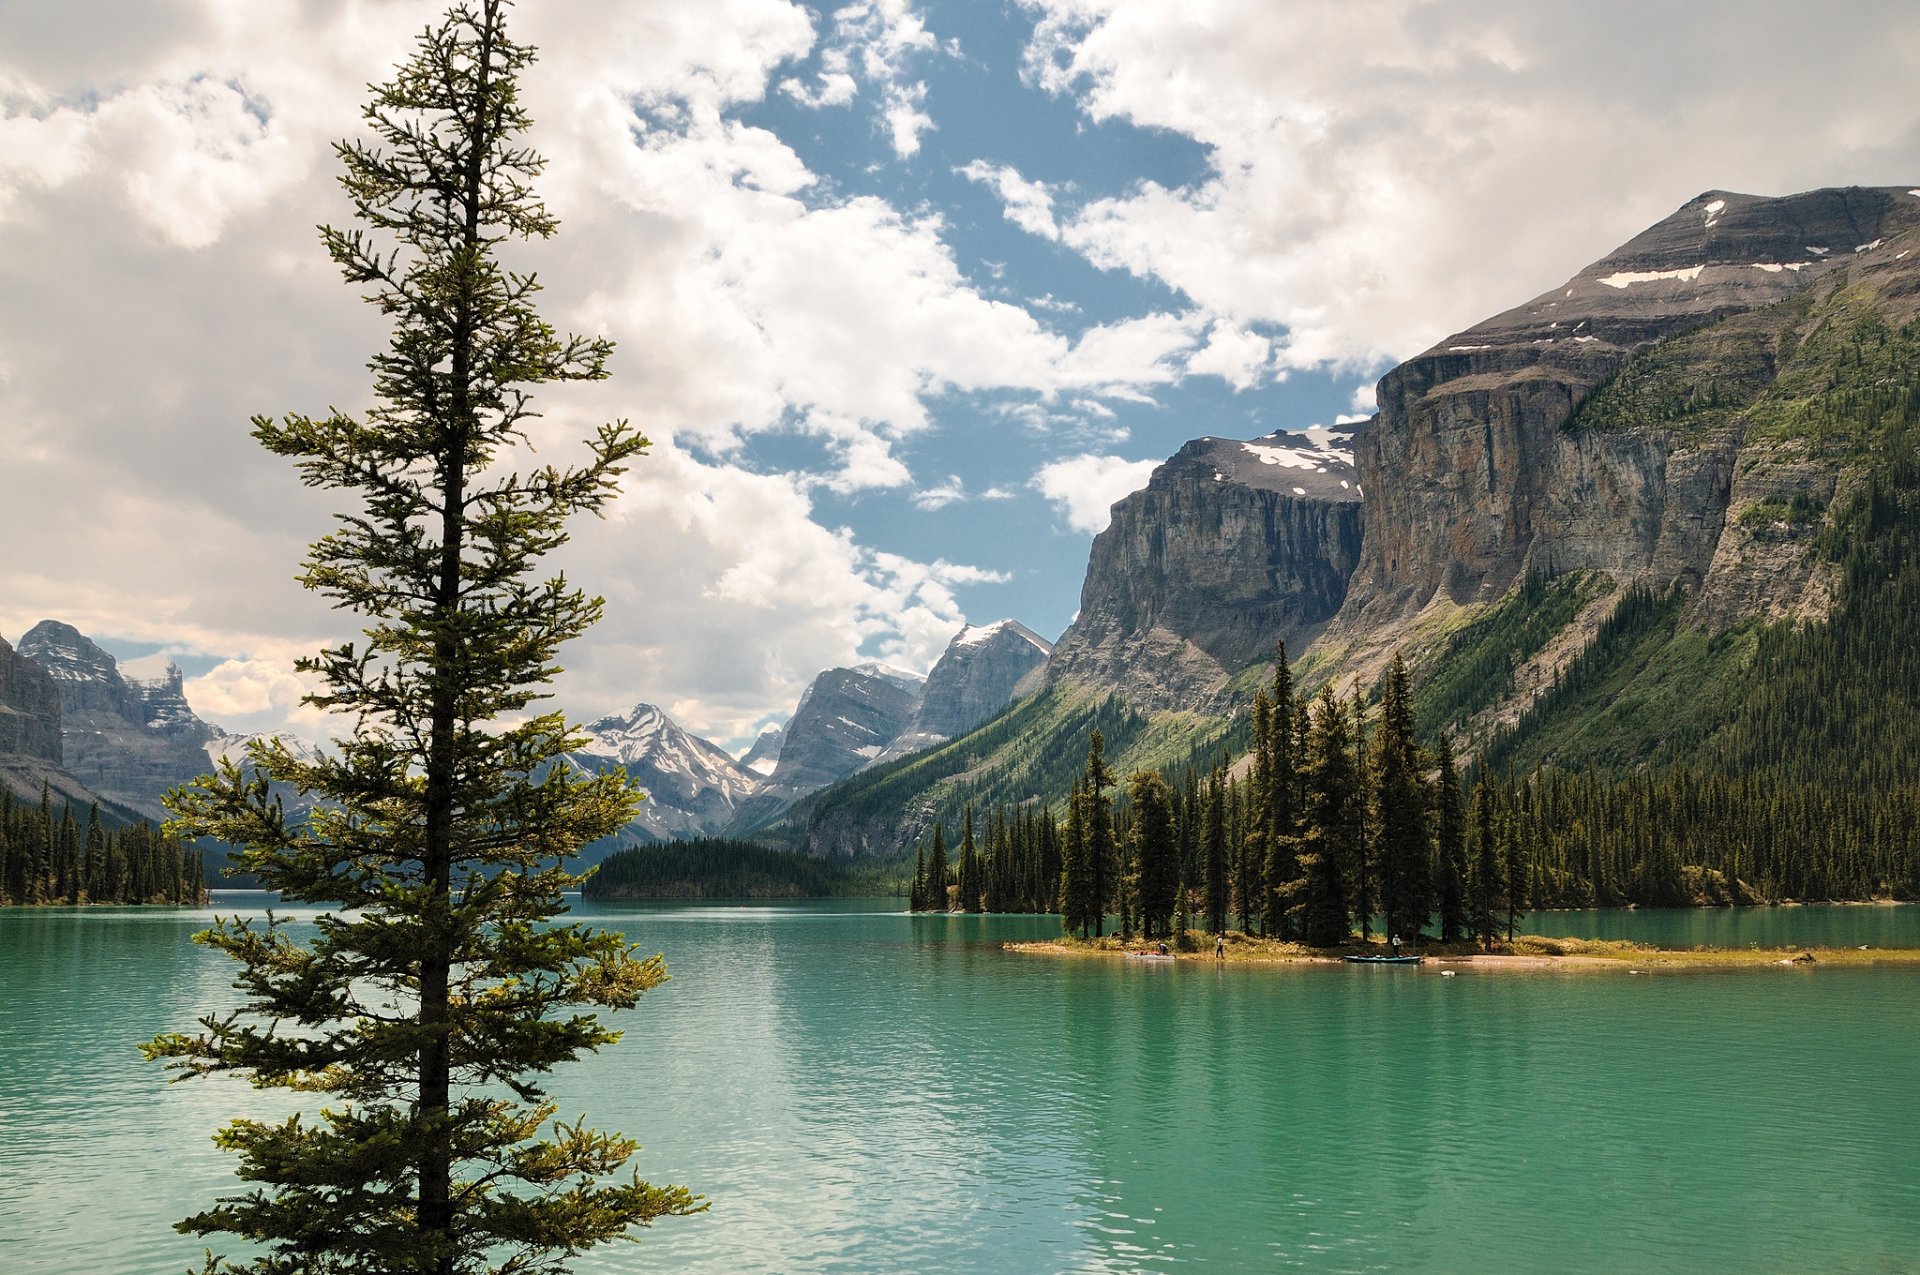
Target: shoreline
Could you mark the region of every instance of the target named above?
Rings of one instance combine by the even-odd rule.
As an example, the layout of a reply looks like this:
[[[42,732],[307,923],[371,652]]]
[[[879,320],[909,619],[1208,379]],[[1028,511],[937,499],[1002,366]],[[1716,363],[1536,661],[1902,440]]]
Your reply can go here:
[[[1620,940],[1595,940],[1518,935],[1512,945],[1501,943],[1492,954],[1458,945],[1421,952],[1422,964],[1408,967],[1418,972],[1603,972],[1641,974],[1718,970],[1791,970],[1810,972],[1825,968],[1920,968],[1920,948],[1829,947],[1664,949]],[[1273,967],[1344,965],[1346,955],[1385,955],[1385,945],[1355,945],[1321,950],[1294,943],[1230,936],[1224,957],[1216,957],[1210,941],[1194,951],[1173,951],[1170,962]],[[1125,944],[1110,936],[1095,940],[1067,938],[1002,943],[1006,952],[1043,957],[1121,960],[1149,952],[1138,940]]]

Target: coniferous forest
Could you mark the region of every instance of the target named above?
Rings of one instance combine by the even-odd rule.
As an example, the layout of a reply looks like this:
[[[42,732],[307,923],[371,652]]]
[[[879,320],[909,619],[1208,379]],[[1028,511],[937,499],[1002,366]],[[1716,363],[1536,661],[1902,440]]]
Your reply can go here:
[[[0,789],[0,905],[150,904],[200,904],[207,899],[201,854],[160,833],[145,821],[122,828],[108,829],[94,806],[81,821],[69,804],[56,812],[45,789],[38,803],[17,801],[11,793]]]
[[[1547,768],[1515,778],[1476,758],[1464,774],[1445,737],[1416,739],[1410,675],[1397,657],[1375,703],[1323,687],[1314,697],[1295,696],[1283,651],[1270,687],[1261,687],[1252,708],[1253,750],[1246,758],[1171,776],[1142,771],[1121,784],[1107,766],[1097,730],[1062,820],[1033,806],[998,808],[980,829],[970,810],[956,847],[936,825],[916,864],[911,906],[918,910],[1059,912],[1067,932],[1098,937],[1115,916],[1122,934],[1182,938],[1192,929],[1241,932],[1326,947],[1383,934],[1493,944],[1530,911],[1567,907],[1673,906],[1920,896],[1920,806],[1911,774],[1884,788],[1831,786],[1677,766],[1616,776]],[[1777,665],[1762,704],[1781,703],[1773,688],[1828,656],[1815,634],[1791,633],[1762,645]],[[1877,567],[1853,568],[1880,588]]]

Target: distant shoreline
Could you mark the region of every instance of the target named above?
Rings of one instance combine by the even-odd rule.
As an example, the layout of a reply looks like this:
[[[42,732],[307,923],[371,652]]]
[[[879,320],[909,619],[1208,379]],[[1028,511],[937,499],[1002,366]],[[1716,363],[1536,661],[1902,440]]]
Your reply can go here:
[[[1492,954],[1462,944],[1423,950],[1419,970],[1450,972],[1603,972],[1643,974],[1736,969],[1775,969],[1809,971],[1825,968],[1901,967],[1920,970],[1920,948],[1824,947],[1819,946],[1667,949],[1632,942],[1520,935],[1510,946],[1502,942]],[[1347,955],[1387,955],[1385,944],[1318,949],[1298,944],[1230,936],[1224,954],[1216,957],[1211,938],[1194,951],[1170,951],[1175,962],[1279,967],[1343,965]],[[1147,954],[1153,949],[1136,939],[1123,945],[1115,936],[1092,940],[1069,938],[1003,943],[1005,951],[1026,955],[1073,958],[1118,959]],[[1415,954],[1410,947],[1403,946],[1402,953]]]

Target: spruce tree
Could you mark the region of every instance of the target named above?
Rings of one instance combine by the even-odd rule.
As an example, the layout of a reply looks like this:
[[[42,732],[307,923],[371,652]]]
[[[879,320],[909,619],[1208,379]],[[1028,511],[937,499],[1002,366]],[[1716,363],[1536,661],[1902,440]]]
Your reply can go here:
[[[927,860],[926,879],[924,888],[926,910],[944,912],[950,909],[948,893],[948,871],[943,826],[937,820],[933,827]]]
[[[1388,935],[1414,941],[1426,925],[1431,903],[1430,859],[1432,852],[1428,794],[1420,775],[1420,754],[1415,742],[1410,683],[1403,660],[1396,652],[1386,678],[1379,721],[1371,740],[1370,765],[1375,853],[1380,888],[1379,897]]]
[[[1466,818],[1462,805],[1459,781],[1451,742],[1443,732],[1438,745],[1438,773],[1435,781],[1432,806],[1436,835],[1437,902],[1442,942],[1457,943],[1468,931],[1466,835]]]
[[[1229,831],[1222,770],[1216,768],[1208,777],[1204,788],[1201,828],[1204,900],[1207,927],[1210,933],[1223,934],[1227,928],[1230,899]]]
[[[1323,688],[1312,714],[1312,727],[1306,752],[1304,833],[1302,863],[1306,870],[1303,928],[1306,943],[1324,947],[1344,943],[1351,933],[1349,903],[1352,893],[1345,866],[1360,858],[1353,844],[1359,829],[1356,807],[1361,804],[1347,709],[1334,698],[1330,688]]]
[[[1062,918],[1063,930],[1069,934],[1078,930],[1082,938],[1088,937],[1099,918],[1100,905],[1094,893],[1095,883],[1085,826],[1088,805],[1083,778],[1075,781],[1069,800],[1062,856],[1058,909]]]
[[[1297,795],[1296,755],[1293,737],[1294,704],[1291,675],[1284,643],[1278,645],[1267,727],[1268,777],[1265,818],[1266,858],[1262,874],[1264,890],[1264,930],[1269,936],[1291,937],[1290,907],[1298,888]]]
[[[963,819],[963,838],[960,853],[957,891],[958,911],[976,913],[982,911],[984,886],[981,859],[979,855],[974,834],[973,808],[970,802],[965,808]]]
[[[1093,935],[1099,938],[1103,933],[1107,908],[1115,902],[1118,882],[1118,856],[1112,816],[1112,801],[1104,791],[1117,781],[1104,759],[1104,738],[1102,732],[1095,728],[1090,737],[1084,780],[1085,801],[1084,826],[1087,860],[1090,872],[1090,902],[1093,909]]]
[[[543,161],[527,145],[516,79],[534,55],[505,34],[506,0],[453,6],[363,111],[375,139],[336,146],[359,228],[320,230],[327,254],[393,327],[388,348],[372,357],[374,406],[363,416],[255,418],[254,437],[295,464],[309,486],[341,490],[356,502],[310,551],[302,583],[363,620],[363,636],[300,662],[325,687],[306,702],[338,713],[350,732],[329,756],[306,762],[272,741],[171,798],[177,830],[240,845],[239,866],[286,899],[328,908],[309,944],[296,944],[279,921],[221,920],[198,939],[238,961],[242,1007],[144,1046],[181,1074],[237,1073],[256,1085],[329,1096],[312,1114],[280,1121],[233,1120],[219,1135],[251,1187],[180,1223],[184,1232],[241,1234],[267,1251],[241,1267],[208,1257],[208,1271],[343,1273],[561,1271],[570,1255],[701,1204],[683,1189],[610,1178],[637,1150],[630,1139],[559,1122],[542,1086],[552,1068],[619,1039],[592,1011],[628,1008],[667,976],[660,958],[639,959],[619,935],[560,923],[569,855],[626,825],[638,798],[621,771],[587,778],[556,761],[584,740],[541,704],[560,646],[598,618],[600,601],[536,571],[541,556],[565,542],[568,516],[603,509],[644,440],[624,424],[601,426],[581,467],[511,470],[510,454],[529,421],[532,385],[604,378],[609,342],[558,336],[532,309],[536,279],[503,268],[496,251],[505,240],[547,238],[556,225],[529,188]],[[316,798],[310,818],[290,821],[269,780]]]
[[[1496,832],[1497,818],[1494,793],[1482,758],[1475,768],[1480,772],[1472,797],[1473,861],[1470,924],[1484,951],[1491,952],[1498,933],[1497,912],[1506,895],[1500,846]]]
[[[1178,888],[1178,852],[1174,827],[1171,790],[1160,775],[1150,772],[1137,772],[1130,777],[1128,792],[1133,815],[1129,835],[1137,876],[1137,894],[1143,937],[1169,937]]]

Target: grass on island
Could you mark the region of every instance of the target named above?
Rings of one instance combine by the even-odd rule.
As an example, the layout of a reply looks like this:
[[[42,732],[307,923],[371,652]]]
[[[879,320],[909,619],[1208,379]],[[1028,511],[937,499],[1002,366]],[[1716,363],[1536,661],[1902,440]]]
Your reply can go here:
[[[1573,969],[1639,972],[1750,968],[1794,968],[1907,966],[1920,968],[1920,949],[1863,947],[1711,948],[1667,949],[1626,941],[1518,935],[1511,944],[1501,942],[1488,954],[1472,943],[1423,943],[1417,952],[1438,969],[1507,970]],[[1169,953],[1180,961],[1278,965],[1339,963],[1347,955],[1386,955],[1386,943],[1354,941],[1338,948],[1320,948],[1229,932],[1223,952],[1217,956],[1213,937],[1195,931],[1186,945],[1168,942]],[[1056,939],[1005,943],[1006,950],[1036,955],[1106,957],[1157,951],[1158,942],[1110,935],[1095,940],[1066,936]],[[1403,944],[1402,954],[1413,954],[1414,949]]]

